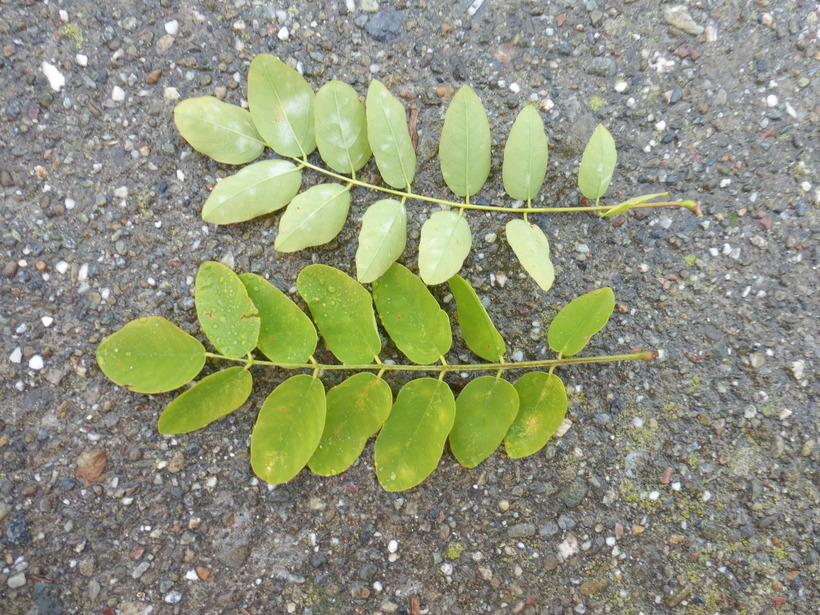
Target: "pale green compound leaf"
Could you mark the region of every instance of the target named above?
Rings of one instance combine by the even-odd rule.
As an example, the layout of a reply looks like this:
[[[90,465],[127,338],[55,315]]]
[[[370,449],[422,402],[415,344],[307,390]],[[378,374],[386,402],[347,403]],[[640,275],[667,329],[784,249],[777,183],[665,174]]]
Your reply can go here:
[[[326,400],[324,387],[320,380],[308,375],[296,375],[284,381],[269,395],[261,408],[251,436],[250,452],[252,469],[257,476],[271,484],[285,483],[295,477],[308,462],[319,444],[326,418]]]
[[[506,236],[509,243],[522,265],[542,290],[548,291],[554,282],[555,274],[553,265],[550,259],[550,249],[548,240],[542,230],[537,226],[526,222],[522,219],[514,219],[506,224]]]
[[[375,79],[370,82],[366,102],[366,112],[368,140],[383,180],[392,187],[398,189],[408,188],[412,182],[416,171],[416,155],[409,134],[404,105],[379,81]]]
[[[100,342],[95,358],[103,373],[113,382],[134,392],[151,394],[169,391],[180,387],[193,379],[201,370],[205,362],[205,348],[200,342],[164,318],[151,316],[135,319]]]
[[[540,189],[546,175],[548,159],[548,145],[543,122],[539,113],[534,106],[527,106],[520,112],[511,129],[505,146],[502,170],[503,186],[510,197],[528,202],[535,198]]]
[[[250,165],[217,183],[206,201],[202,211],[203,220],[210,223],[225,225],[246,221],[256,217],[268,214],[286,206],[298,192],[301,186],[301,172],[292,163],[282,160],[265,160]]]
[[[617,152],[614,140],[610,133],[603,125],[598,124],[584,151],[578,175],[578,184],[583,195],[590,199],[596,200],[603,196],[611,181],[617,162]]]
[[[658,193],[634,197],[620,203],[604,211],[600,215],[600,217],[607,217],[623,213],[636,206],[645,203],[654,198],[661,196],[665,196],[669,193],[665,192],[663,193]]]
[[[373,299],[380,318],[385,329],[398,348],[412,361],[419,364],[428,364],[433,363],[448,352],[452,343],[452,335],[448,315],[441,308],[426,286],[420,279],[401,264],[395,262],[386,273],[373,283]]]
[[[313,104],[314,93],[311,87],[297,71],[289,67],[271,54],[259,54],[252,60],[248,74],[248,103],[253,121],[259,133],[270,147],[282,156],[303,157],[311,153],[316,147]]]
[[[456,302],[458,322],[465,342],[470,349],[478,356],[490,362],[497,362],[505,353],[505,342],[495,327],[472,286],[465,280],[456,274],[448,282]]]
[[[551,349],[555,352],[567,356],[575,355],[583,349],[593,335],[606,325],[614,309],[615,299],[613,290],[607,286],[578,297],[561,309],[549,325],[548,334],[548,342]]]
[[[370,364],[381,349],[381,340],[378,333],[371,297],[364,287],[345,273],[326,265],[314,264],[303,268],[297,278],[297,289],[307,304],[315,322],[328,348],[343,364]]]
[[[385,381],[370,373],[362,372],[352,376],[337,386],[333,387],[327,394],[327,413],[324,428],[320,442],[308,464],[312,472],[324,476],[334,476],[346,471],[360,455],[368,439],[380,429],[390,412],[393,400],[391,389]]]
[[[486,459],[501,443],[517,415],[519,407],[518,393],[511,383],[494,376],[483,376],[473,380],[466,385],[457,398],[455,422],[449,436],[450,450],[462,466],[473,468]]]
[[[350,203],[350,191],[341,184],[321,184],[312,187],[296,196],[291,202],[280,220],[279,229],[274,245],[275,250],[282,252],[294,252],[308,247],[326,244],[337,236],[343,228],[348,215]]]
[[[395,199],[383,199],[369,206],[363,217],[356,257],[357,279],[363,283],[372,282],[382,275],[401,255],[405,249],[407,237],[407,217],[405,205]]]
[[[346,83],[334,80],[323,85],[317,92],[314,100],[315,132],[318,148],[323,160],[334,170],[340,173],[348,174],[356,172],[366,164],[372,155],[367,136],[365,108],[354,89]]]
[[[455,402],[449,386],[444,382],[430,378],[421,378],[408,383],[402,388],[384,425],[376,440],[374,452],[374,461],[377,477],[383,488],[388,491],[402,491],[416,486],[431,474],[438,464],[448,435],[453,425],[455,414]]]
[[[460,270],[469,253],[472,242],[472,236],[470,228],[464,216],[457,211],[436,211],[422,226],[419,247],[419,269],[421,277],[427,285],[436,285],[446,281]]]
[[[249,297],[245,286],[235,273],[219,262],[207,261],[201,264],[196,277],[195,286],[195,306],[202,331],[218,351],[229,358],[242,358],[256,347],[260,328],[260,320],[257,316],[257,309]]]
[[[440,138],[439,155],[443,178],[448,187],[458,196],[465,197],[474,195],[481,189],[489,175],[491,159],[491,137],[488,119],[480,99],[470,86],[465,85],[460,88],[453,98],[447,110]]]
[[[261,155],[265,147],[262,137],[258,134],[249,112],[235,105],[225,103],[214,97],[204,96],[184,100],[177,104],[174,110],[174,120],[177,128],[185,140],[197,151],[219,162],[227,164],[245,164],[255,159]]]
[[[560,427],[566,414],[568,403],[565,388],[561,380],[556,375],[543,372],[530,372],[517,380],[514,385],[519,397],[519,411],[504,440],[506,452],[512,458],[522,458],[533,454],[542,448]]]
[[[158,421],[158,430],[162,435],[188,433],[202,428],[239,408],[248,398],[252,390],[252,377],[249,371],[243,367],[236,366],[212,374],[204,378],[172,401],[163,412]]]
[[[305,364],[316,348],[318,338],[315,327],[306,314],[289,298],[281,291],[260,276],[245,272],[239,276],[247,291],[249,296],[257,308],[260,321],[260,328],[257,346],[269,360],[279,364]]]

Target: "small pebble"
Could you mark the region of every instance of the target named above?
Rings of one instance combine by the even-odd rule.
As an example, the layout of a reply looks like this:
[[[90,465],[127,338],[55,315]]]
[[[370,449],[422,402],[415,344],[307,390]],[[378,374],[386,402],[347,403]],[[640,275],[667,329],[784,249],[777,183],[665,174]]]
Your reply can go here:
[[[22,349],[18,345],[12,352],[9,357],[10,362],[17,364],[21,363],[22,359]]]
[[[778,102],[778,96],[772,94],[766,97],[766,103],[768,107],[772,108],[777,106]]]
[[[182,598],[182,594],[177,590],[173,590],[167,594],[164,598],[164,602],[171,604],[176,604],[180,602]]]
[[[392,554],[392,553],[396,553],[398,549],[398,542],[395,540],[390,540],[387,548],[388,552]]]
[[[38,354],[31,357],[28,364],[31,369],[39,371],[43,369],[44,365],[44,361],[41,355]]]
[[[7,583],[8,587],[14,589],[21,587],[26,584],[26,578],[24,573],[19,573],[8,578]]]
[[[282,26],[284,27],[280,28],[277,34],[277,38],[282,41],[285,41],[289,39],[289,32],[287,28],[288,27]]]
[[[82,67],[86,67],[88,64],[88,56],[83,54],[78,53],[75,57],[75,61],[78,66]]]
[[[122,88],[118,86],[114,86],[113,91],[112,89],[111,99],[116,102],[120,102],[125,100],[125,93]]]
[[[179,22],[176,20],[172,20],[165,23],[164,28],[167,34],[174,36],[178,35],[179,27]]]

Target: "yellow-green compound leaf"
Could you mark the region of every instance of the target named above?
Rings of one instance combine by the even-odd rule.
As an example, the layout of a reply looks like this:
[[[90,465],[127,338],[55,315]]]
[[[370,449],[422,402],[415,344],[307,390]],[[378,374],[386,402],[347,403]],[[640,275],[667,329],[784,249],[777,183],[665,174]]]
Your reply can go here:
[[[259,133],[273,150],[283,156],[301,157],[311,153],[316,147],[313,104],[314,93],[311,87],[299,73],[270,54],[258,54],[251,63],[248,75],[248,101],[252,118]]]
[[[373,283],[373,300],[385,329],[398,348],[413,362],[421,364],[433,363],[448,352],[452,343],[452,337],[449,318],[421,280],[401,264],[395,262],[386,273]]]
[[[273,212],[287,205],[299,191],[301,184],[301,173],[292,163],[282,160],[268,160],[255,163],[220,181],[215,187],[206,201],[202,211],[203,220],[210,223],[226,225],[244,221]]]
[[[174,121],[180,133],[193,148],[205,155],[225,164],[246,164],[261,155],[265,147],[262,137],[258,134],[249,112],[235,105],[225,103],[214,97],[204,96],[184,100],[175,106],[174,113]]]
[[[275,241],[275,249],[281,252],[294,252],[305,248],[324,244],[332,240],[343,228],[348,214],[350,203],[350,191],[340,184],[321,184],[312,187],[294,198],[280,220],[279,231]]]
[[[260,320],[257,316],[257,309],[249,297],[245,286],[236,274],[224,265],[213,261],[206,261],[200,265],[195,284],[195,306],[202,330],[218,351],[227,357],[236,358],[243,357],[257,346],[258,335],[260,330]]]
[[[542,448],[562,424],[568,405],[566,393],[563,383],[557,376],[541,372],[531,372],[518,379],[514,385],[519,398],[519,408],[518,413],[504,440],[506,452],[512,458],[520,458],[533,454]]]
[[[375,443],[374,462],[378,479],[383,488],[388,491],[402,491],[417,485],[433,472],[441,457],[446,439],[453,425],[455,413],[455,403],[452,392],[446,383],[430,378],[421,378],[410,382],[401,389],[391,411]]]
[[[252,433],[250,451],[252,469],[257,476],[271,484],[285,483],[294,477],[304,468],[319,444],[326,418],[326,400],[324,388],[320,380],[308,375],[297,375],[286,380],[269,395],[261,408]]]
[[[548,331],[548,343],[552,350],[565,356],[575,355],[583,349],[593,335],[606,325],[614,309],[615,299],[613,290],[607,286],[578,297],[561,309],[550,324]]]
[[[379,81],[375,79],[370,82],[366,102],[367,133],[370,146],[375,157],[378,168],[384,181],[395,189],[407,189],[413,180],[416,169],[416,155],[409,134],[404,105]]]
[[[505,148],[502,170],[503,185],[506,191],[512,198],[527,201],[534,199],[543,183],[546,174],[548,159],[548,144],[541,116],[534,106],[527,106],[519,114],[510,131]]]
[[[458,320],[465,343],[476,355],[490,362],[497,362],[505,353],[505,344],[503,339],[496,329],[475,291],[466,280],[457,275],[449,279],[449,285],[456,302]]]
[[[297,289],[307,304],[315,322],[329,350],[342,362],[348,364],[370,364],[381,349],[381,342],[378,332],[371,297],[365,288],[345,273],[326,265],[314,264],[304,268],[297,277]]]
[[[470,250],[472,239],[470,227],[463,215],[454,211],[436,211],[422,226],[419,247],[419,269],[421,277],[427,285],[436,285],[446,281],[460,270]]]
[[[393,399],[389,385],[381,379],[370,373],[358,373],[327,392],[327,414],[321,440],[308,465],[314,473],[325,476],[334,476],[347,470],[360,455],[368,439],[380,429],[390,412]]]
[[[145,317],[131,321],[118,331],[107,337],[99,344],[96,355],[97,362],[104,374],[116,384],[138,393],[160,393],[178,388],[190,381],[201,371],[205,361],[205,348],[200,342],[162,317]]]
[[[585,149],[583,154],[578,176],[578,184],[583,195],[590,199],[599,199],[606,191],[611,181],[617,161],[617,153],[614,140],[610,133],[603,125],[599,124],[596,128]]]
[[[634,197],[620,203],[604,211],[600,215],[600,217],[607,217],[623,213],[636,206],[645,203],[654,198],[661,196],[665,196],[669,193],[665,192],[663,193],[658,193]]]
[[[518,393],[511,383],[494,376],[484,376],[473,380],[466,385],[456,400],[456,415],[454,425],[449,437],[450,449],[457,460],[465,467],[473,468],[483,461],[499,446],[517,415],[519,407]]]
[[[489,174],[491,158],[491,136],[487,116],[479,97],[470,86],[465,85],[460,88],[453,98],[446,112],[439,145],[439,157],[444,180],[448,187],[458,196],[465,197],[474,195],[482,188]]]
[[[365,165],[372,155],[367,136],[365,108],[354,89],[346,83],[334,80],[325,84],[317,91],[314,101],[315,131],[318,148],[323,160],[334,170],[340,173],[349,174],[359,170]]]
[[[403,253],[407,237],[407,216],[405,206],[395,199],[385,199],[376,202],[367,209],[363,217],[356,257],[357,279],[363,283],[372,282],[382,275]]]
[[[243,367],[236,366],[209,375],[173,400],[165,409],[159,419],[158,430],[161,434],[175,434],[188,433],[202,428],[239,408],[248,398],[252,390],[252,377],[249,371]]]
[[[551,288],[555,278],[554,267],[550,260],[550,249],[548,239],[540,228],[521,219],[514,219],[506,224],[506,236],[509,243],[522,265],[542,290],[547,291]]]
[[[296,304],[281,291],[257,274],[244,273],[239,276],[249,295],[259,312],[260,328],[257,346],[269,360],[279,364],[305,364],[314,352],[317,344],[317,334],[312,322]]]

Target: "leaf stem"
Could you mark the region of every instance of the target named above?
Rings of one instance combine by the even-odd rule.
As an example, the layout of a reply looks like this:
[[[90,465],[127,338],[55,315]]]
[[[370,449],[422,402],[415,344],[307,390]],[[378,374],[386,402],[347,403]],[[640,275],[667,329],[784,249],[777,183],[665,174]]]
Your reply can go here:
[[[408,365],[380,363],[359,365],[345,364],[320,364],[313,360],[306,364],[281,364],[263,360],[254,360],[251,365],[278,367],[291,370],[306,369],[328,371],[375,371],[382,372],[391,371],[426,372],[497,371],[501,372],[511,370],[542,368],[552,368],[569,365],[580,365],[626,361],[642,361],[650,362],[659,355],[655,350],[645,350],[633,353],[618,355],[605,355],[589,357],[579,357],[526,361],[510,363],[501,361],[496,363],[425,365]],[[237,359],[211,353],[205,353],[208,357],[245,363],[246,359]]]
[[[466,202],[460,202],[428,196],[376,185],[340,174],[334,172],[296,157],[290,157],[300,163],[300,168],[306,167],[321,173],[327,176],[362,188],[376,191],[407,199],[418,200],[456,208],[463,210],[467,209],[472,210],[491,211],[518,214],[523,214],[526,220],[527,214],[544,213],[569,213],[607,211],[613,206],[603,205],[576,207],[529,207],[525,209],[492,205],[482,205]],[[692,211],[697,215],[701,215],[699,205],[692,200],[653,203],[649,202],[636,205],[630,209],[674,206],[683,207]]]

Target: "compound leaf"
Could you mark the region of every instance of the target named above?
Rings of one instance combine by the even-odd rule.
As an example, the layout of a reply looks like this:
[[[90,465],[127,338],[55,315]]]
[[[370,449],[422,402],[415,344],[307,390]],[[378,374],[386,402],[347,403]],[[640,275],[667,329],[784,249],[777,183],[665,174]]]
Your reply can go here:
[[[301,173],[292,163],[282,160],[266,160],[249,165],[233,175],[218,182],[206,201],[202,211],[203,221],[216,224],[231,224],[244,221],[273,212],[287,205],[301,188]]]
[[[212,374],[204,378],[172,401],[163,412],[158,421],[158,431],[162,434],[175,434],[188,433],[202,428],[242,406],[248,398],[252,390],[252,377],[249,371],[243,367],[236,366]]]
[[[610,133],[603,125],[599,124],[594,131],[584,151],[578,175],[578,182],[580,190],[585,197],[596,200],[603,196],[611,181],[617,161],[617,152],[614,140]]]
[[[439,155],[442,173],[445,182],[456,195],[464,197],[476,194],[484,184],[489,174],[491,158],[491,137],[488,119],[479,97],[470,86],[465,85],[460,88],[453,98],[446,112],[440,140]]]
[[[349,364],[369,364],[381,349],[381,341],[378,332],[371,297],[367,290],[347,274],[326,265],[314,264],[304,268],[297,277],[297,289],[309,307],[314,320],[329,349],[341,362]]]
[[[194,149],[219,162],[227,164],[245,164],[255,159],[261,155],[265,147],[264,141],[257,131],[249,112],[235,105],[225,103],[214,97],[204,96],[183,100],[174,108],[174,121],[179,132]]]
[[[314,100],[315,132],[318,148],[323,160],[334,170],[340,173],[350,174],[362,168],[372,155],[367,136],[365,108],[354,89],[346,83],[334,80],[323,85],[317,92]]]
[[[606,325],[614,309],[615,299],[613,290],[607,286],[578,297],[561,309],[550,324],[548,331],[548,343],[552,350],[565,356],[575,355],[583,349],[593,335]]]
[[[134,392],[151,394],[169,391],[180,387],[193,379],[201,370],[205,362],[205,348],[200,342],[164,318],[152,316],[139,318],[128,323],[119,330],[101,341],[97,349],[96,360],[104,374],[117,385],[123,386]]]
[[[368,140],[383,180],[392,187],[398,189],[408,188],[413,180],[416,168],[416,154],[409,136],[404,105],[379,81],[375,79],[370,82],[366,102],[366,112]]]
[[[542,290],[547,291],[551,288],[555,278],[554,267],[550,260],[550,249],[548,239],[540,228],[521,219],[514,219],[506,224],[506,236],[509,243],[522,265]]]
[[[281,252],[294,252],[308,247],[325,244],[333,239],[343,228],[348,214],[350,203],[350,192],[342,184],[329,184],[315,185],[298,195],[293,199],[280,220],[279,230],[274,245],[275,249]]]
[[[541,449],[562,424],[568,405],[566,393],[563,383],[556,375],[543,372],[530,372],[517,380],[514,386],[519,398],[519,408],[518,413],[504,440],[506,452],[512,458],[519,458],[531,455]]]
[[[483,376],[469,382],[460,393],[456,401],[456,413],[454,425],[449,437],[450,449],[457,460],[464,466],[470,468],[475,467],[489,456],[499,446],[517,415],[519,406],[518,394],[512,384],[494,376]]]
[[[257,346],[268,359],[278,364],[305,364],[314,352],[317,344],[317,333],[310,319],[290,298],[262,277],[255,274],[246,273],[239,276],[247,291],[250,298],[257,308],[260,321],[260,328]]]
[[[661,196],[665,196],[669,193],[665,192],[663,193],[658,193],[634,197],[620,203],[604,211],[600,215],[600,217],[607,217],[623,213],[637,205],[643,204],[652,199]]]
[[[312,472],[325,476],[332,476],[340,474],[349,468],[361,453],[368,439],[380,429],[390,412],[392,404],[392,393],[389,386],[385,381],[371,373],[361,372],[351,377],[327,392],[327,413],[323,432],[319,444],[308,463]]]
[[[258,132],[272,149],[282,156],[302,157],[311,153],[316,147],[313,109],[314,93],[311,87],[297,71],[289,67],[271,54],[259,54],[251,62],[248,75],[248,101],[251,115]]]
[[[458,320],[465,343],[476,355],[490,362],[496,362],[502,357],[505,351],[505,344],[503,339],[496,329],[475,291],[468,282],[456,274],[448,282],[456,302]]]
[[[242,358],[256,347],[260,328],[260,320],[257,316],[257,309],[249,297],[245,286],[235,273],[219,262],[207,261],[201,264],[196,277],[195,288],[195,305],[201,329],[219,352],[230,358]]]
[[[261,408],[252,433],[250,446],[251,464],[255,474],[270,484],[284,483],[295,477],[307,463],[318,446],[324,426],[326,413],[326,400],[324,388],[320,380],[308,375],[298,375],[285,380],[269,395]]]
[[[402,388],[384,425],[375,442],[374,462],[378,479],[383,488],[388,491],[401,491],[416,486],[432,473],[441,458],[445,441],[453,425],[455,413],[455,403],[452,392],[446,383],[430,378],[421,378],[410,382]]]
[[[527,201],[534,199],[545,179],[548,160],[548,144],[541,116],[534,106],[527,106],[520,112],[511,129],[505,147],[502,170],[502,177],[505,190],[512,198]]]
[[[424,283],[414,274],[399,263],[394,263],[386,273],[373,283],[373,300],[385,329],[398,348],[413,362],[421,364],[431,364],[449,351],[452,341],[452,337],[448,315],[441,308]]]
[[[382,275],[399,257],[405,249],[407,234],[407,216],[405,206],[395,199],[384,199],[372,204],[366,211],[363,217],[356,257],[357,279],[363,283],[372,282]]]
[[[427,285],[436,285],[446,281],[460,270],[469,252],[472,241],[472,233],[464,215],[454,211],[436,211],[422,226],[419,247],[419,269],[421,277]]]

